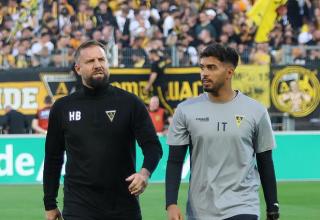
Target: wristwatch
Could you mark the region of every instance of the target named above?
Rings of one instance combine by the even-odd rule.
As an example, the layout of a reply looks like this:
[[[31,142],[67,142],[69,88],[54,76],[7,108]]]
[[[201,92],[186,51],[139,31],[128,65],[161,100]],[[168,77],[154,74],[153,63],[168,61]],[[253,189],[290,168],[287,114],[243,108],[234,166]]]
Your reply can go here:
[[[267,213],[267,220],[278,220],[280,216],[279,212],[271,212]]]
[[[274,205],[273,203],[274,209],[272,209],[277,211],[267,212],[267,220],[278,220],[280,216],[279,211],[279,205],[278,203],[274,203]]]

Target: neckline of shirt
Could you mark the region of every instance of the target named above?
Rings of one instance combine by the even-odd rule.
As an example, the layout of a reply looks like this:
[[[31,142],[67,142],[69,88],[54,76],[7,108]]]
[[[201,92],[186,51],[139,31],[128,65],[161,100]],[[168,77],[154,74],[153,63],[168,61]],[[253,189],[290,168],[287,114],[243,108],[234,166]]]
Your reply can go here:
[[[98,88],[90,88],[84,85],[83,86],[83,91],[85,95],[96,97],[102,96],[107,94],[110,87],[109,84],[107,84],[103,86]]]
[[[216,102],[210,99],[207,92],[204,93],[205,98],[211,103],[214,104],[220,105],[224,105],[233,103],[241,96],[241,92],[238,90],[234,90],[236,93],[236,95],[230,100],[226,102]]]

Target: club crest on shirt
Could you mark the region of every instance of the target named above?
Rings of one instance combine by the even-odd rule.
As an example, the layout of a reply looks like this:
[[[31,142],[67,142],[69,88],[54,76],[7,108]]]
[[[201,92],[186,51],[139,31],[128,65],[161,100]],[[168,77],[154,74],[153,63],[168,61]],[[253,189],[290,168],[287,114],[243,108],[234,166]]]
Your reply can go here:
[[[240,128],[241,123],[244,118],[244,116],[240,115],[235,115],[236,123],[238,128]]]
[[[109,111],[105,111],[110,121],[111,122],[112,122],[115,116],[116,112],[116,110],[111,110]]]

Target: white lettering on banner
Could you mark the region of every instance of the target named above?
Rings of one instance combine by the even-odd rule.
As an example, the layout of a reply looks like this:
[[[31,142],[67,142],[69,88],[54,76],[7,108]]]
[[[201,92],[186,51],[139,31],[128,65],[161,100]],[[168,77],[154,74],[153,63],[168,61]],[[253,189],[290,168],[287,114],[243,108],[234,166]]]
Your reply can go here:
[[[38,108],[38,104],[36,98],[39,92],[39,88],[35,87],[28,87],[23,89],[15,88],[0,88],[0,109],[2,109],[6,107],[6,106],[10,106],[15,109],[21,108],[26,109],[36,109]]]
[[[38,88],[23,88],[22,91],[22,102],[23,100],[22,107],[24,109],[37,109],[38,107],[38,106],[37,102],[36,97],[39,91]]]
[[[38,174],[36,178],[36,181],[41,182],[43,181],[43,175],[44,163],[44,159],[41,164],[40,168],[38,172]]]
[[[19,155],[16,160],[15,165],[18,174],[19,174],[22,176],[28,176],[33,175],[35,170],[34,169],[35,163],[34,159],[32,155],[27,153],[23,153]]]
[[[15,161],[15,168],[18,175],[25,176],[30,176],[34,174],[34,171],[35,161],[32,155],[28,153],[22,153],[18,155]],[[13,154],[13,144],[9,144],[5,146],[5,153],[0,154],[0,177],[3,176],[13,176],[14,174],[14,169],[13,165],[14,161]]]
[[[13,147],[10,143],[9,145],[6,145],[5,149],[5,153],[3,154],[0,153],[0,176],[13,176]]]
[[[21,101],[21,93],[19,89],[15,88],[5,88],[3,89],[4,103],[4,107],[9,106],[10,106],[14,109],[18,109],[20,107]]]

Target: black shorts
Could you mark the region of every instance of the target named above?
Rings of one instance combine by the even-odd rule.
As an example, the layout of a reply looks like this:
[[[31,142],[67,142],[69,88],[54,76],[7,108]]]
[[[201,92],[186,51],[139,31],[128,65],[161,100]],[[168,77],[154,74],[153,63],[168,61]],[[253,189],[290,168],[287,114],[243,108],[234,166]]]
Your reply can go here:
[[[230,218],[224,219],[227,220],[258,220],[258,216],[249,214],[240,214],[242,215],[237,215]]]
[[[74,187],[76,186],[71,187],[65,184],[64,187],[64,205],[62,214],[65,220],[141,220],[141,213],[139,203],[137,198],[133,196],[125,196],[125,195],[110,191],[93,190],[87,187]]]
[[[64,220],[140,220],[143,218],[139,217],[141,218],[127,217],[118,217],[120,218],[115,217],[107,216],[99,218],[101,217],[97,217],[97,218],[94,216],[88,216],[72,215],[63,215]]]

